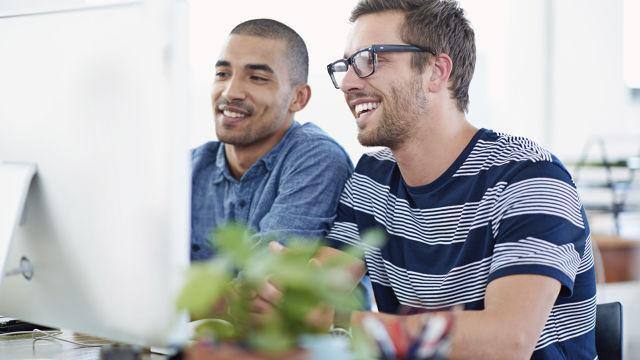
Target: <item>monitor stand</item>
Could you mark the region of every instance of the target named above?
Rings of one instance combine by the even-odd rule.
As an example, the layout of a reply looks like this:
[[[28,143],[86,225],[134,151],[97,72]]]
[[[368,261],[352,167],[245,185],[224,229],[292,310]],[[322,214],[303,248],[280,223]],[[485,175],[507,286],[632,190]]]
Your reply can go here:
[[[5,265],[14,231],[17,225],[24,223],[24,209],[28,191],[32,180],[37,172],[36,164],[28,163],[6,162],[0,161],[0,267],[0,271],[5,270]],[[7,271],[6,276],[22,274],[28,281],[33,273],[28,257],[23,257],[15,269]],[[2,280],[4,274],[0,273],[0,283]]]

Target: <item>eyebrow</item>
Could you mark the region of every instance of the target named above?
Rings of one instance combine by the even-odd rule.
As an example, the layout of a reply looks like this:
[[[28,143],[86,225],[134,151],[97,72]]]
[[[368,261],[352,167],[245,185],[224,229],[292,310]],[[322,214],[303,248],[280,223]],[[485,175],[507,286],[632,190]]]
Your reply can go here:
[[[269,65],[265,64],[247,64],[244,69],[263,71],[270,73],[275,73],[274,71]],[[231,65],[230,61],[224,60],[218,60],[215,65],[215,67],[230,67]]]
[[[347,59],[355,53],[368,48],[372,46],[372,45],[365,47],[354,50],[350,55],[346,53],[343,54],[343,59]]]
[[[264,64],[249,64],[245,65],[245,67],[246,69],[263,71],[274,74],[274,70],[268,65]]]

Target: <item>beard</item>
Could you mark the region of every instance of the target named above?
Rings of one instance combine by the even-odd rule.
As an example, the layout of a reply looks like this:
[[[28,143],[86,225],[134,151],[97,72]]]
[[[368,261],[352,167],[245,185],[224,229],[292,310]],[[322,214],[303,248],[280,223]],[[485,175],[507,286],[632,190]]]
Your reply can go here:
[[[263,130],[263,126],[256,126],[256,124],[250,123],[244,124],[243,128],[239,129],[216,122],[216,136],[218,141],[231,145],[244,147],[260,141],[262,137],[268,136],[267,132],[268,128]]]
[[[260,114],[256,114],[254,108],[241,102],[232,102],[233,105],[247,110],[251,114],[248,118],[244,120],[240,127],[226,125],[216,119],[215,124],[215,130],[218,141],[231,145],[239,147],[246,147],[257,144],[273,135],[282,125],[281,119],[286,118],[287,108],[283,106],[284,102],[280,104],[266,113]],[[219,103],[226,103],[222,100],[214,106],[214,112]],[[216,116],[222,117],[222,114],[217,113]]]
[[[387,147],[393,150],[409,139],[413,134],[417,122],[421,116],[426,112],[427,100],[426,92],[422,89],[419,76],[412,80],[408,85],[392,86],[390,97],[382,96],[382,105],[383,109],[377,124],[372,124],[372,128],[359,131],[358,136],[359,142],[364,146],[382,146]]]

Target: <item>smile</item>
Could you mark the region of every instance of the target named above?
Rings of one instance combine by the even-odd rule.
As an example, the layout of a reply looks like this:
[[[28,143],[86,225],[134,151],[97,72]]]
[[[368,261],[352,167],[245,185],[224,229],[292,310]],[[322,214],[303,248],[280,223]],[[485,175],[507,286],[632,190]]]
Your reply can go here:
[[[358,118],[363,114],[370,111],[374,110],[378,107],[380,103],[378,102],[370,102],[366,103],[362,103],[355,106],[356,119],[357,118]]]
[[[241,107],[235,106],[231,106],[227,104],[221,104],[217,106],[217,111],[222,114],[225,118],[230,119],[237,121],[245,118],[251,116],[251,113]]]
[[[222,111],[222,112],[224,116],[232,118],[243,118],[247,116],[246,114],[239,113],[226,110]]]

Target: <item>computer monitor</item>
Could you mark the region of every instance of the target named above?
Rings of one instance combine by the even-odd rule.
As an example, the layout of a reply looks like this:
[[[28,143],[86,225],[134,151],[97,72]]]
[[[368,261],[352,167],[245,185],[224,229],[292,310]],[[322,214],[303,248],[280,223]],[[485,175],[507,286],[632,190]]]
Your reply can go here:
[[[189,260],[189,152],[188,147],[186,6],[184,1],[173,0],[151,1],[91,1],[100,7],[69,11],[55,11],[56,0],[47,0],[47,14],[30,15],[24,8],[18,16],[0,15],[0,161],[35,163],[38,170],[27,195],[24,224],[15,228],[3,273],[18,266],[21,258],[26,256],[34,267],[31,281],[21,276],[4,276],[0,282],[0,315],[139,345],[164,346],[184,340],[187,320],[176,309],[175,303]]]

